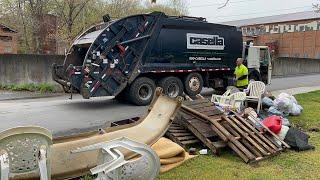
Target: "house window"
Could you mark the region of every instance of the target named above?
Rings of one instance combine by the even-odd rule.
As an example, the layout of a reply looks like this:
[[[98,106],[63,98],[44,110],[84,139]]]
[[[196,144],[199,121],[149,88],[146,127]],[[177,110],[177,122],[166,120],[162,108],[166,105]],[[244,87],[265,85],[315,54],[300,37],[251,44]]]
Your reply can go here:
[[[4,53],[12,53],[13,52],[13,48],[11,47],[4,47]]]
[[[12,36],[1,36],[0,34],[0,41],[7,42],[11,42],[12,40]]]

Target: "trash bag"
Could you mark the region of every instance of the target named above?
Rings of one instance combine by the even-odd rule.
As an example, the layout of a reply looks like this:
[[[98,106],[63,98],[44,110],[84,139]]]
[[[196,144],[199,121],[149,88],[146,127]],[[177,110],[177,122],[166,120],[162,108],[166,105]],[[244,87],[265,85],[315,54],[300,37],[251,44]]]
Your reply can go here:
[[[286,118],[282,117],[281,119],[283,127],[284,126],[290,127],[291,126],[290,121]]]
[[[280,116],[272,115],[272,116],[265,118],[262,122],[266,127],[276,134],[278,134],[280,132],[282,124],[280,123],[282,123],[281,118]]]
[[[301,112],[303,109],[301,106],[294,103],[292,107],[293,108],[291,108],[289,113],[292,115],[297,116],[301,114]]]
[[[300,115],[303,109],[298,103],[294,96],[292,96],[286,93],[281,93],[278,97],[278,98],[274,100],[274,105],[276,108],[278,110],[284,114],[285,115]]]
[[[281,112],[283,112],[285,114],[289,114],[291,107],[292,109],[293,104],[291,100],[289,98],[285,97],[278,97],[278,98],[274,100],[274,105],[278,111],[279,110]]]
[[[289,98],[291,96],[289,94],[285,93],[280,93],[278,96],[278,98]]]
[[[240,92],[240,91],[237,87],[233,86],[229,86],[228,85],[227,90],[230,90],[230,94],[234,94],[235,93]]]
[[[280,93],[278,97],[281,98],[287,98],[293,103],[298,104],[298,103],[295,97],[286,93]]]
[[[280,132],[277,134],[281,140],[284,140],[290,128],[286,126],[282,125],[281,128]]]
[[[309,137],[307,134],[298,129],[291,127],[288,131],[286,136],[284,140],[292,149],[299,151],[301,151],[313,149],[315,148],[314,146],[310,145],[308,141]]]
[[[263,107],[264,106],[265,106],[269,108],[269,107],[273,106],[273,100],[268,97],[264,97],[262,100]]]
[[[272,115],[284,116],[284,114],[278,110],[275,106],[272,106],[268,109],[268,113]]]

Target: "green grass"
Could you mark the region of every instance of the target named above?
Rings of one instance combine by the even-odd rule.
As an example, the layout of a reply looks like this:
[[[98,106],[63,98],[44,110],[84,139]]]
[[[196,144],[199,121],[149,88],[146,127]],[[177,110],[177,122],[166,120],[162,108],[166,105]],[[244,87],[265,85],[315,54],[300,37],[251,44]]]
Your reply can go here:
[[[47,83],[41,83],[37,84],[33,83],[27,83],[23,84],[14,84],[0,85],[0,89],[4,90],[19,91],[26,91],[37,92],[35,91],[42,92],[55,92],[56,90],[54,86],[54,85]]]
[[[296,126],[301,127],[304,129],[316,128],[320,128],[320,91],[315,91],[308,93],[304,94],[300,94],[295,96],[298,102],[302,105],[304,109],[302,114],[299,116],[290,117],[290,121]]]
[[[320,132],[307,132],[311,136],[310,141],[311,145],[317,146],[315,150],[301,152],[297,152],[289,150],[269,159],[259,162],[258,164],[252,165],[245,164],[239,157],[230,151],[223,151],[220,157],[205,155],[206,156],[201,155],[189,160],[180,166],[166,173],[159,175],[158,179],[190,179],[194,180],[211,179],[277,179],[320,179]],[[316,91],[309,93],[296,95],[298,102],[302,105],[304,109],[303,113],[299,116],[289,118],[293,125],[306,129],[313,128],[320,128],[320,91]]]

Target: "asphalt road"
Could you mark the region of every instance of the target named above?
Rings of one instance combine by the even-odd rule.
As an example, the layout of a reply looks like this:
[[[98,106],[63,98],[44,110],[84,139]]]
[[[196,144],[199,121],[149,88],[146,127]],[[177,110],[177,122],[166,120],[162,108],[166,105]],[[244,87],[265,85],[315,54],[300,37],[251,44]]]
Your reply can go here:
[[[107,97],[108,98],[93,98],[89,100],[86,100],[77,95],[73,100],[69,100],[67,95],[63,96],[37,99],[23,100],[0,101],[0,118],[1,122],[0,127],[0,131],[12,127],[24,125],[36,125],[45,127],[52,131],[55,136],[61,136],[69,134],[77,133],[81,131],[86,131],[108,126],[112,122],[133,117],[138,117],[142,115],[146,112],[146,107],[141,107],[128,104],[120,103]],[[271,91],[300,87],[320,86],[320,74],[316,75],[312,75],[292,77],[273,79],[272,84],[266,88]],[[205,94],[210,93],[210,90],[206,90]]]

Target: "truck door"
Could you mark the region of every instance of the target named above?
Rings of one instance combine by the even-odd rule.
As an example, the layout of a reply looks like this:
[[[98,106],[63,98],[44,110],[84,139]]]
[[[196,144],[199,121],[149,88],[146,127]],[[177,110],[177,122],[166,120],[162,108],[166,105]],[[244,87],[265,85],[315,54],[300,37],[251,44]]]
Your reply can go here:
[[[248,52],[247,63],[247,67],[250,69],[256,69],[258,72],[260,68],[260,49],[255,47],[249,47]]]
[[[263,82],[267,84],[270,84],[271,82],[272,70],[271,57],[270,52],[268,47],[261,47],[260,50],[260,55],[259,59],[260,63],[260,73],[262,77]]]

